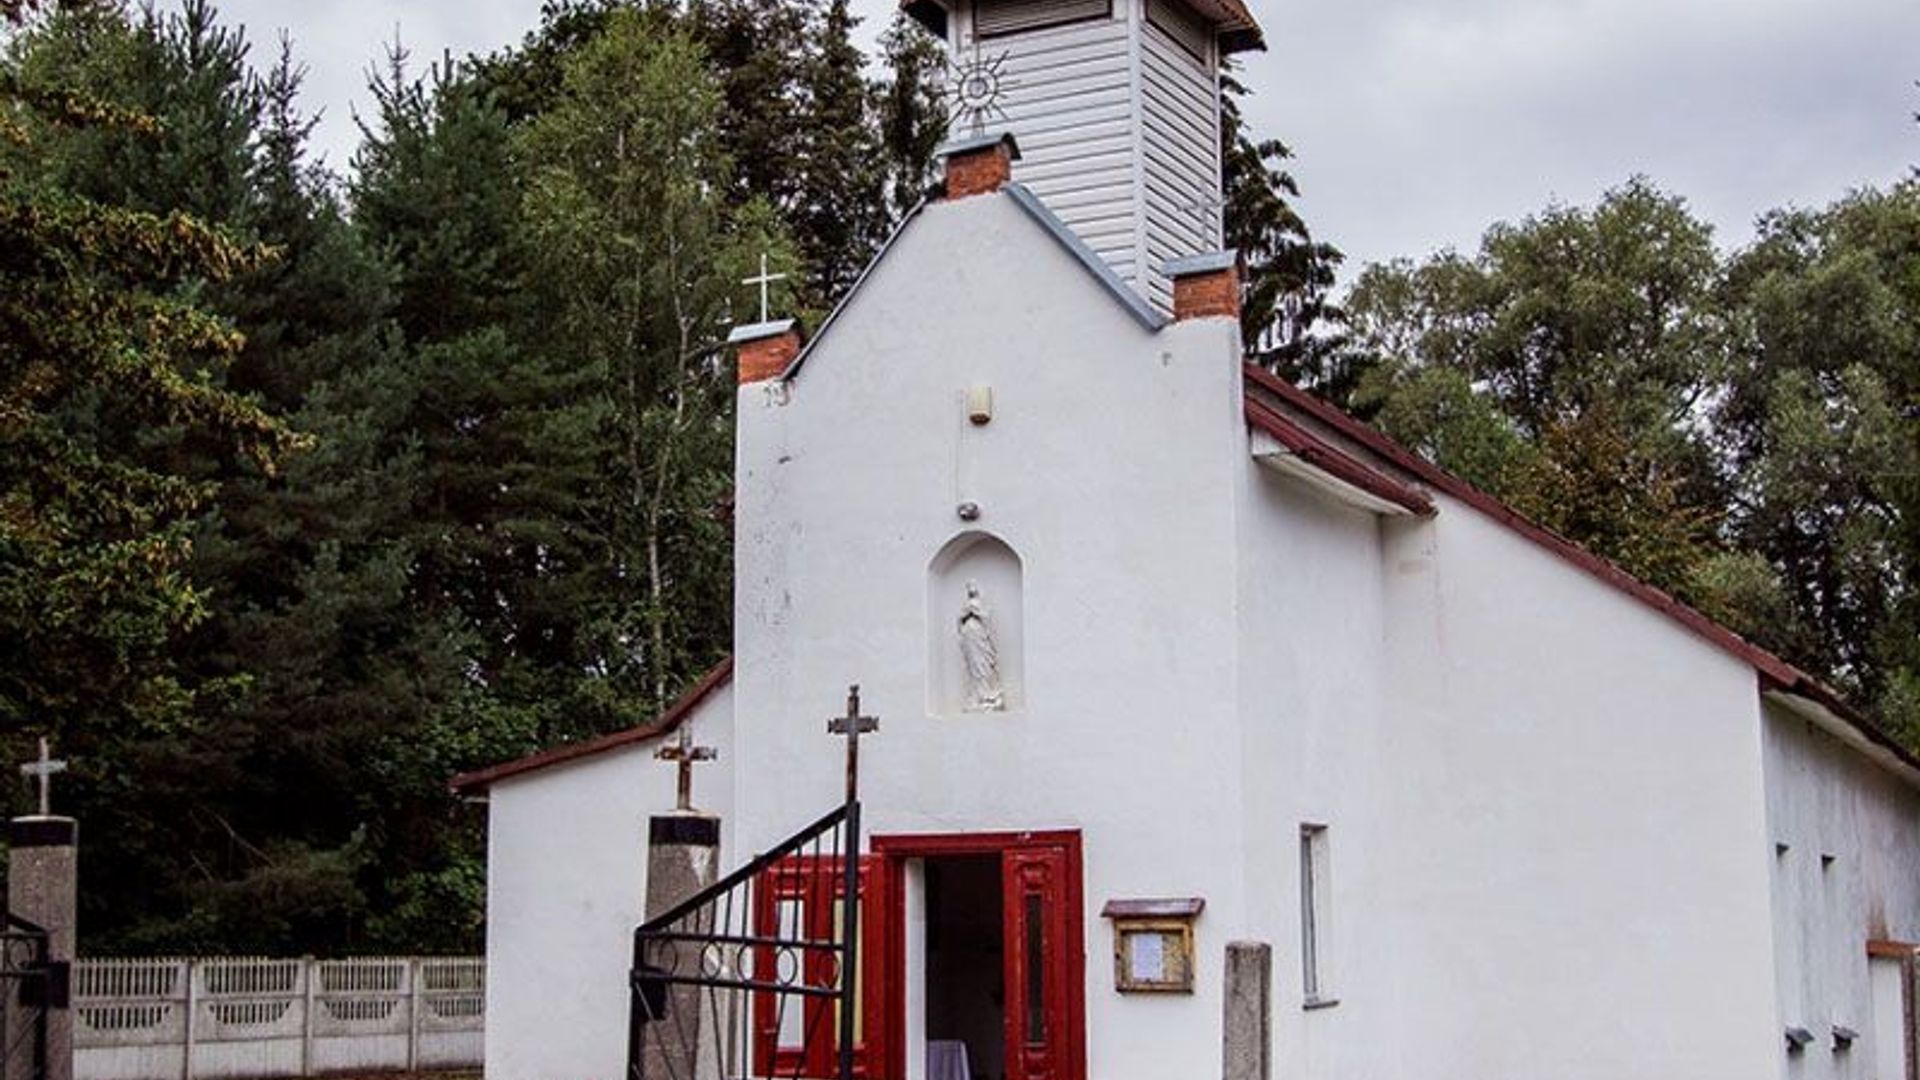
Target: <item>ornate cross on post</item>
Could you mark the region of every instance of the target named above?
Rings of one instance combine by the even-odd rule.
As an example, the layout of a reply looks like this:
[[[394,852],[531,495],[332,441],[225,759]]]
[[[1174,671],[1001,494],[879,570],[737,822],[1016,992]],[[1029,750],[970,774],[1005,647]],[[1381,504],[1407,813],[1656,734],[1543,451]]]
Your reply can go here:
[[[696,765],[716,760],[718,756],[717,750],[711,747],[694,745],[692,736],[691,725],[683,723],[676,741],[660,748],[655,755],[656,759],[676,763],[678,771],[677,786],[678,790],[677,809],[682,812],[693,811],[692,799],[693,770]]]
[[[769,272],[769,258],[764,252],[760,257],[760,272],[758,276],[744,279],[743,284],[757,286],[759,290],[760,310],[759,322],[764,324],[770,321],[770,287],[772,283],[788,279],[789,275],[785,273],[774,274]]]
[[[21,765],[20,770],[24,775],[38,783],[39,817],[51,817],[50,798],[51,780],[54,775],[66,771],[69,763],[51,758],[48,739],[43,736],[38,739],[38,757],[36,761]]]
[[[860,735],[876,732],[879,728],[878,718],[861,715],[860,690],[858,684],[849,688],[846,715],[829,719],[827,730],[830,734],[842,736],[847,739],[846,762],[846,798],[849,805],[858,800],[858,748]]]

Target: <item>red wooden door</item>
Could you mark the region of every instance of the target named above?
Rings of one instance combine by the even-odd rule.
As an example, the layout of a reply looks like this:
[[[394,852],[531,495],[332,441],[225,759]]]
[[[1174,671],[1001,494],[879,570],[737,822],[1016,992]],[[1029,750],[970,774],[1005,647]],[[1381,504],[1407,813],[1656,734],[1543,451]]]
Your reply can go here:
[[[838,1075],[838,1003],[818,998],[757,992],[754,996],[755,1065],[760,1075],[823,1077]],[[844,862],[838,858],[793,858],[776,863],[757,895],[757,933],[762,936],[827,943],[841,939],[844,910]],[[860,971],[856,979],[855,1076],[873,1076],[869,1044],[881,1021],[880,998],[873,989],[883,963],[880,949],[887,936],[887,912],[874,902],[874,860],[862,857],[859,868],[860,938]],[[800,980],[809,987],[832,987],[837,981],[837,962],[824,950],[794,950],[783,958],[763,946],[754,960],[761,972],[773,973],[780,964],[798,965]]]
[[[1008,1080],[1085,1080],[1084,954],[1081,837],[1075,830],[1039,832],[877,836],[872,843],[881,864],[878,885],[885,900],[862,911],[881,911],[886,922],[885,964],[873,974],[869,998],[885,997],[884,1021],[869,1042],[881,1044],[868,1052],[885,1080],[900,1080],[906,1075],[907,921],[904,866],[909,859],[995,855],[1000,858],[1003,894],[1003,978]],[[991,1073],[984,1062],[974,1065],[978,1075]]]
[[[1078,871],[1066,846],[1015,846],[1002,851],[1004,922],[1004,974],[1008,1080],[1078,1080],[1084,1074],[1079,1058],[1081,1052],[1079,992],[1084,961],[1077,925]]]

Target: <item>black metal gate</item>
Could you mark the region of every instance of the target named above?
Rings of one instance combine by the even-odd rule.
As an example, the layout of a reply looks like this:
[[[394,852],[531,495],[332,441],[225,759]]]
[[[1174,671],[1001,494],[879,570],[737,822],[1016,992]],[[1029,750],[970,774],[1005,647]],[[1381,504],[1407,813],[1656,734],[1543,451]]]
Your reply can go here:
[[[57,972],[48,961],[48,939],[45,930],[9,915],[0,934],[0,1078],[7,1080],[44,1080],[47,1074],[48,1050],[48,1010],[60,988],[55,986]]]
[[[770,851],[634,932],[628,1080],[767,1080],[809,1078],[854,1079],[859,953],[859,802],[854,798]]]

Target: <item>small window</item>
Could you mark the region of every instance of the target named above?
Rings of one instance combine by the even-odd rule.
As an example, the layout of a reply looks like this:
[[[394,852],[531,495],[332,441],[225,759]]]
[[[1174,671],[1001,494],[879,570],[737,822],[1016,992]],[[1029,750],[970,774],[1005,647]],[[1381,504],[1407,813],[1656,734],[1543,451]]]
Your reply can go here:
[[[977,37],[986,38],[1032,30],[1068,23],[1107,18],[1111,16],[1111,0],[975,0],[975,32]]]
[[[1047,964],[1044,943],[1044,919],[1046,914],[1043,897],[1037,893],[1029,893],[1025,898],[1025,964],[1027,984],[1025,990],[1026,1001],[1025,1040],[1028,1045],[1043,1046],[1047,1044],[1045,977]]]
[[[1327,946],[1331,939],[1330,926],[1331,911],[1329,830],[1325,825],[1303,824],[1300,829],[1301,912],[1302,918],[1302,968],[1305,1005],[1310,1009],[1336,1003],[1328,984]]]

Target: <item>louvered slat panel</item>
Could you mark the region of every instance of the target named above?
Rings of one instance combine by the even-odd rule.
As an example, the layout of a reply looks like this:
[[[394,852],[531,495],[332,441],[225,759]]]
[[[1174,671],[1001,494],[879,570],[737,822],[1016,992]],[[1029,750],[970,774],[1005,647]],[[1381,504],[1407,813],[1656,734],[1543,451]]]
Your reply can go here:
[[[975,19],[977,35],[988,37],[1035,29],[1053,25],[1109,17],[1112,0],[977,0]]]

